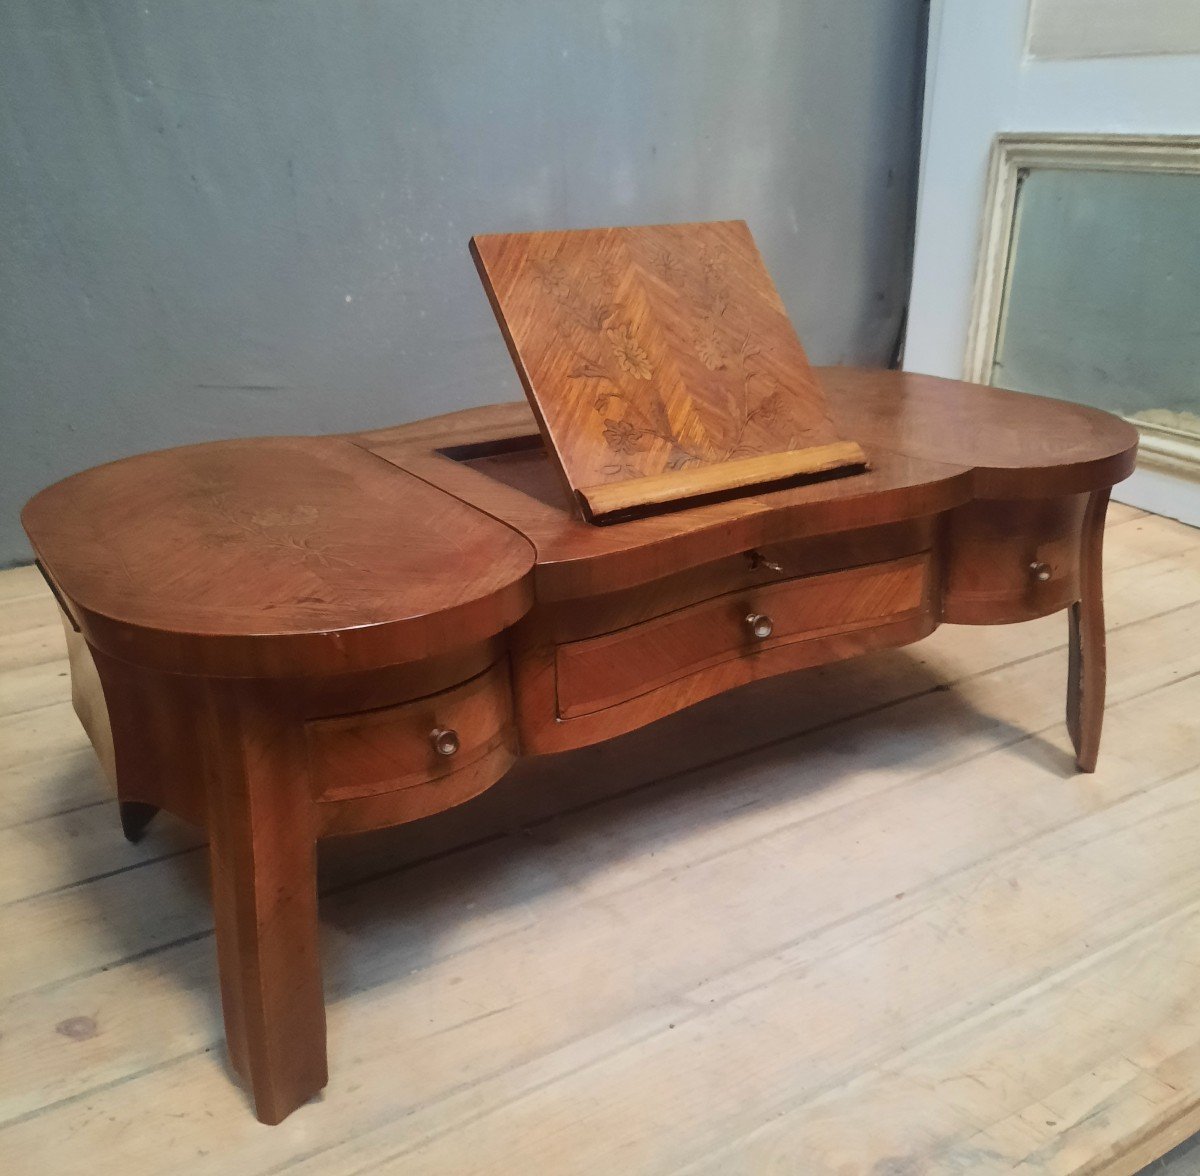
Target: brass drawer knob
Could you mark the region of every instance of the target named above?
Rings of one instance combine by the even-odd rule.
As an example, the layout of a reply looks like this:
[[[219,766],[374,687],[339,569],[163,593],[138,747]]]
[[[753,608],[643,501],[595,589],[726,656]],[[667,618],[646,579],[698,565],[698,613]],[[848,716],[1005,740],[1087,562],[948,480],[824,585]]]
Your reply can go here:
[[[1030,572],[1034,579],[1039,582],[1046,582],[1050,580],[1052,575],[1052,570],[1049,565],[1044,563],[1036,561],[1030,564]]]
[[[454,755],[459,749],[460,744],[457,732],[448,728],[435,728],[429,736],[434,749],[440,755],[448,757]]]
[[[746,623],[754,637],[758,639],[764,639],[772,635],[773,629],[773,623],[770,617],[765,614],[752,613],[746,616]]]

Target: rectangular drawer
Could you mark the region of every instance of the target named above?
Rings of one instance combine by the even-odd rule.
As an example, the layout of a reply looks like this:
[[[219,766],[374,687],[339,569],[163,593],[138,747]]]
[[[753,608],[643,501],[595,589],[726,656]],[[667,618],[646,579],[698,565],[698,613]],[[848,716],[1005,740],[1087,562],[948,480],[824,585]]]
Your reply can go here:
[[[754,657],[756,653],[779,646],[894,622],[928,610],[929,552],[900,559],[734,591],[601,636],[560,644],[556,650],[557,708],[561,719],[587,714],[626,701],[730,659]],[[771,636],[755,637],[748,616],[762,615],[770,619]]]
[[[504,742],[515,752],[516,740],[513,723],[509,669],[506,658],[473,678],[450,689],[395,706],[338,717],[310,721],[306,726],[310,774],[315,797],[320,800],[344,800],[412,787],[446,777],[474,763]],[[456,750],[444,755],[435,746],[434,732],[452,732]]]

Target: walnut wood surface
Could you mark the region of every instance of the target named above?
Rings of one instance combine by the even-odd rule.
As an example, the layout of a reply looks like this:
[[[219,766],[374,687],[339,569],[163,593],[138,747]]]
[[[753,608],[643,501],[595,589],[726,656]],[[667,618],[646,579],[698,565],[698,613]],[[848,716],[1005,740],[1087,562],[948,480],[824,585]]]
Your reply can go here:
[[[964,624],[997,624],[1030,620],[1067,607],[1080,596],[1080,552],[1084,514],[1090,495],[1078,494],[1055,498],[1037,499],[980,500],[954,510],[947,518],[945,543],[946,563],[942,593],[942,615],[947,622]]]
[[[265,1123],[276,1124],[324,1086],[327,1080],[324,1003],[317,932],[316,828],[303,796],[305,749],[300,731],[241,684],[213,683],[206,687],[201,717],[206,729],[206,755],[221,786],[208,789],[207,827],[210,840],[210,866],[222,1000],[230,1064],[249,1086],[258,1118]]]
[[[246,677],[346,672],[419,659],[487,637],[519,618],[531,603],[532,548],[517,533],[337,438],[265,438],[206,444],[142,455],[89,470],[47,488],[27,503],[22,520],[47,571],[65,594],[90,644],[127,660],[183,672]]]
[[[555,670],[559,718],[569,719],[629,701],[734,658],[754,659],[766,650],[908,618],[928,606],[927,554],[894,561],[736,590],[613,632],[557,646]],[[773,631],[764,638],[755,637],[746,619],[753,614],[768,617]]]
[[[926,605],[904,613],[897,619],[880,619],[876,623],[829,632],[798,641],[770,644],[755,652],[719,660],[623,701],[614,699],[611,705],[563,719],[558,713],[557,649],[532,620],[522,624],[513,660],[518,732],[523,754],[550,754],[588,746],[629,732],[715,696],[756,681],[810,667],[826,665],[877,650],[907,645],[931,634],[937,628],[936,603],[932,598]]]
[[[323,801],[340,800],[400,790],[443,779],[469,766],[501,745],[511,746],[512,705],[509,687],[509,670],[506,660],[451,689],[391,707],[309,722],[306,727],[310,769],[315,798]],[[453,729],[459,743],[452,755],[440,755],[432,745],[431,734],[436,729]]]
[[[952,461],[973,468],[972,497],[989,499],[1038,498],[1077,493],[1115,484],[1133,472],[1138,436],[1132,425],[1105,411],[1055,399],[908,372],[886,372],[856,368],[818,368],[839,426],[852,431],[870,448],[885,447],[919,459]]]
[[[623,521],[638,514],[653,514],[670,505],[679,508],[692,503],[688,500],[707,500],[761,492],[794,484],[811,476],[865,464],[861,448],[852,442],[835,442],[799,450],[766,454],[730,460],[718,465],[702,466],[577,489],[577,495],[587,506],[585,514],[594,521]]]
[[[1067,705],[1067,724],[1076,754],[1077,768],[1086,773],[1095,772],[1104,713],[1106,685],[1106,638],[1103,597],[1102,554],[1105,520],[1110,494],[1108,487],[1093,492],[1089,497],[1082,527],[1078,599],[1071,604],[1069,612],[1069,647]]]
[[[112,756],[117,796],[122,803],[140,803],[166,810],[193,824],[204,826],[208,801],[206,750],[199,717],[203,708],[204,680],[189,675],[171,674],[126,662],[81,642],[81,647],[73,656],[73,701],[95,746]],[[88,726],[88,717],[105,716],[111,749],[97,742],[95,726]],[[86,684],[76,689],[74,682]]]
[[[863,465],[863,449],[837,432],[816,379],[745,222],[723,222],[478,236],[470,248],[529,400],[550,442],[551,457],[586,517],[599,519],[621,512],[724,491],[742,492],[755,482]],[[789,453],[766,472],[746,466],[744,460]]]
[[[338,836],[379,829],[417,820],[441,812],[472,799],[492,786],[506,774],[519,754],[516,732],[506,726],[479,758],[447,775],[428,779],[397,791],[373,793],[351,798],[323,800],[316,807],[315,818],[320,836]]]
[[[940,378],[865,369],[819,368],[833,417],[871,450],[873,469],[860,475],[598,528],[575,518],[544,451],[535,446],[468,461],[447,458],[438,451],[537,435],[530,410],[522,403],[469,410],[409,425],[354,435],[359,444],[513,526],[536,547],[537,600],[570,599],[651,582],[673,571],[761,545],[935,514],[977,499],[1051,498],[1115,484],[1133,471],[1138,436],[1131,426],[1110,414],[1087,407]]]
[[[583,600],[539,602],[535,610],[555,643],[567,642],[614,631],[737,590],[751,590],[785,580],[882,563],[934,549],[939,522],[936,515],[908,521],[836,534],[765,545],[666,575],[648,584],[587,597]]]
[[[689,508],[683,511],[601,527],[592,526],[572,515],[544,451],[526,448],[507,455],[463,461],[445,458],[438,449],[481,442],[500,433],[526,438],[533,423],[525,404],[466,411],[437,419],[440,430],[408,433],[405,427],[363,435],[361,441],[375,453],[502,520],[524,535],[537,549],[536,591],[537,601],[569,600],[653,583],[668,574],[762,546],[938,514],[971,500],[971,468],[916,459],[886,450],[878,450],[872,470],[858,476]]]
[[[496,782],[518,755],[557,751],[608,738],[755,679],[920,639],[944,619],[997,624],[1070,607],[1071,641],[1068,722],[1081,770],[1094,768],[1105,692],[1100,533],[1109,487],[1132,470],[1137,436],[1122,421],[1091,409],[928,377],[829,368],[822,375],[838,427],[863,441],[874,458],[870,472],[600,528],[576,518],[524,405],[496,406],[341,439],[273,438],[195,446],[126,460],[66,479],[31,500],[23,519],[69,621],[76,707],[116,778],[133,829],[150,809],[164,808],[208,828],[222,992],[230,1056],[264,1122],[276,1122],[320,1089],[327,1075],[316,919],[315,839],[418,818],[462,802]],[[430,766],[427,728],[448,712],[462,725],[469,763]],[[783,610],[780,637],[740,649],[732,605]],[[1050,567],[1045,581],[1031,574],[1031,562]]]

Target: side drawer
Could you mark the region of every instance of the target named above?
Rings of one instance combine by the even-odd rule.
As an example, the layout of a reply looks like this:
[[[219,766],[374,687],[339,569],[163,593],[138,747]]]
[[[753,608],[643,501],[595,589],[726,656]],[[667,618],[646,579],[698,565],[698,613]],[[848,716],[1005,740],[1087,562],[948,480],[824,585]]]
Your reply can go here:
[[[759,651],[894,622],[929,610],[929,552],[896,560],[734,591],[601,636],[560,644],[556,651],[557,710],[561,719],[571,718],[613,706],[732,658],[753,658]],[[767,618],[770,635],[757,637],[749,618]]]
[[[1063,609],[1079,597],[1080,547],[1088,493],[1043,500],[977,500],[950,512],[946,529],[946,565],[942,596],[942,616],[947,622],[961,624],[996,624],[1026,621]]]
[[[315,798],[322,801],[345,800],[405,789],[453,775],[501,746],[507,746],[515,759],[516,738],[513,720],[508,662],[505,658],[480,674],[448,690],[390,707],[332,718],[312,720],[306,724],[309,766]],[[442,733],[442,752],[436,745],[438,732]]]

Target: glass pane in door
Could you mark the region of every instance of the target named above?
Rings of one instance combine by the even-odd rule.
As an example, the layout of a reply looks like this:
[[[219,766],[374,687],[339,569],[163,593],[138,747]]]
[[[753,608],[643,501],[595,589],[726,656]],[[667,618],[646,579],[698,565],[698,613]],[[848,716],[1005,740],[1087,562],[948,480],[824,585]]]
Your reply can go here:
[[[1037,169],[1020,176],[1002,315],[990,382],[998,386],[1056,396],[1112,410],[1165,431],[1200,436],[1200,174]]]

